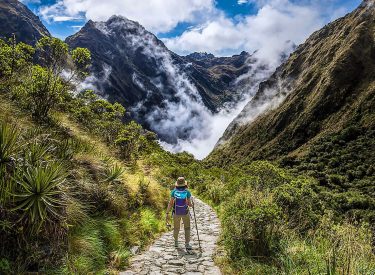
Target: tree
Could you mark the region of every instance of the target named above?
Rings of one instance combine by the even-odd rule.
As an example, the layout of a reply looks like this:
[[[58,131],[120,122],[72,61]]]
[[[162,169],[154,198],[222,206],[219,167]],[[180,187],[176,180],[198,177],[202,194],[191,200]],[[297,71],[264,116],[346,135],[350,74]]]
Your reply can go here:
[[[117,103],[112,104],[105,100],[100,98],[91,90],[87,90],[80,93],[74,98],[70,104],[70,109],[73,114],[74,118],[87,127],[90,131],[103,137],[107,142],[112,143],[124,125],[122,121],[125,112],[125,108],[121,104]]]
[[[126,159],[131,159],[134,155],[138,154],[139,149],[145,141],[145,139],[143,135],[142,134],[142,128],[140,125],[133,121],[132,120],[129,124],[125,125],[124,129],[121,130],[116,140],[115,139],[115,144],[119,146],[120,148],[122,157]]]
[[[49,70],[38,65],[32,67],[32,72],[30,82],[26,90],[27,100],[27,104],[34,118],[41,120],[47,120],[50,109],[55,108],[57,104],[61,102],[65,92],[67,94],[67,88],[66,84],[62,78],[56,75],[52,74]]]
[[[15,36],[7,42],[0,40],[0,88],[9,91],[13,87],[20,84],[32,65],[33,55],[34,57],[35,50],[32,46],[22,43],[16,43]]]
[[[24,86],[24,92],[26,96],[26,102],[31,111],[33,117],[39,120],[47,120],[51,109],[55,108],[68,94],[74,87],[74,80],[83,78],[87,73],[90,61],[90,52],[86,49],[78,48],[69,53],[68,45],[59,39],[48,37],[43,37],[37,44],[36,48],[41,66],[37,65],[33,66],[31,76],[26,86]]]

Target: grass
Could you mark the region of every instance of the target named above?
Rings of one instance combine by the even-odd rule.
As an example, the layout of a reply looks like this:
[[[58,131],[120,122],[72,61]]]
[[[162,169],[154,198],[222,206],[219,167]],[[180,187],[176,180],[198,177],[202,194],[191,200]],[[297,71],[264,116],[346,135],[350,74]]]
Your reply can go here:
[[[62,184],[61,189],[64,193],[63,199],[65,200],[64,209],[67,236],[68,250],[66,257],[60,258],[59,265],[49,269],[59,269],[62,274],[96,274],[115,273],[126,268],[130,255],[130,248],[135,245],[146,246],[165,229],[163,224],[162,213],[166,203],[166,189],[160,185],[151,167],[145,165],[146,161],[142,158],[132,163],[122,161],[119,157],[116,149],[109,146],[94,135],[81,128],[79,124],[71,120],[68,115],[57,112],[53,114],[53,123],[47,126],[36,124],[21,112],[4,97],[0,102],[0,119],[12,122],[18,122],[17,127],[28,142],[25,148],[30,148],[27,157],[29,163],[37,164],[41,160],[50,162],[56,159],[61,160],[69,171],[68,180]],[[13,261],[1,257],[2,269],[6,271],[8,264],[12,270]],[[142,192],[142,201],[139,200],[139,192]],[[148,183],[141,188],[140,182]],[[7,223],[1,223],[5,229]],[[23,268],[27,270],[27,264]]]

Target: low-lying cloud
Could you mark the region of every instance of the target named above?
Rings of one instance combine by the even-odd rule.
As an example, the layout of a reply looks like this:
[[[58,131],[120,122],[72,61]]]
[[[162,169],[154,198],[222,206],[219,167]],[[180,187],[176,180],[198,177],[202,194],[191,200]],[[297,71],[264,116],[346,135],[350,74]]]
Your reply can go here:
[[[271,73],[271,69],[252,58],[248,74],[237,80],[242,92],[242,97],[236,102],[227,103],[218,113],[214,113],[205,106],[197,89],[190,80],[184,69],[190,64],[176,65],[169,51],[157,41],[156,37],[149,33],[145,29],[129,20],[112,20],[108,23],[98,22],[96,26],[102,33],[109,36],[116,35],[121,41],[126,41],[131,44],[131,50],[141,49],[144,56],[154,62],[157,77],[148,79],[158,90],[147,90],[148,85],[142,82],[145,80],[134,72],[131,79],[135,85],[146,92],[146,98],[131,109],[134,114],[140,113],[145,114],[145,119],[151,129],[157,133],[165,141],[160,143],[168,150],[175,152],[188,151],[200,159],[204,158],[212,149],[229,124],[240,112],[251,97],[255,94],[257,85]],[[157,105],[151,106],[145,102],[153,102],[154,93],[158,93],[165,99]],[[130,32],[120,32],[130,28],[136,31]],[[111,71],[104,67],[105,71]],[[249,77],[253,81],[248,81]]]

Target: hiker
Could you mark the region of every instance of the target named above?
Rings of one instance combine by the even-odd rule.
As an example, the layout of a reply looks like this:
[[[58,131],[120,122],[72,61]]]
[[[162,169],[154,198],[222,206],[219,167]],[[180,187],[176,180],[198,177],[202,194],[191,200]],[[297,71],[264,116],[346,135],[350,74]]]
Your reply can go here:
[[[175,247],[178,248],[178,235],[179,233],[181,220],[183,221],[185,234],[185,248],[190,251],[192,248],[190,244],[190,218],[189,207],[194,207],[191,201],[191,194],[187,187],[187,183],[184,177],[179,177],[175,184],[175,188],[171,191],[171,195],[167,210],[166,217],[167,224],[169,224],[170,216],[170,210],[173,208],[172,212],[174,228],[174,235]]]

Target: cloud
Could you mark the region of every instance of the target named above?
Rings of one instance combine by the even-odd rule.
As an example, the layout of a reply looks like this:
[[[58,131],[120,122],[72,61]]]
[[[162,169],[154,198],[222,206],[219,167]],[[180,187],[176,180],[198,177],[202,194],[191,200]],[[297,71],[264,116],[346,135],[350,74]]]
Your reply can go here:
[[[185,72],[185,64],[179,65],[173,61],[171,54],[159,43],[155,37],[137,24],[127,20],[119,20],[112,20],[106,23],[96,23],[96,27],[105,35],[111,37],[115,34],[119,41],[126,40],[131,45],[131,49],[135,51],[142,50],[143,55],[154,62],[157,76],[146,80],[135,73],[131,76],[134,84],[144,91],[147,97],[131,108],[133,114],[142,114],[142,120],[146,120],[152,131],[158,132],[159,137],[165,141],[161,144],[167,149],[174,152],[187,151],[194,154],[198,158],[204,158],[211,151],[229,123],[237,116],[255,92],[258,83],[270,74],[258,69],[258,64],[251,64],[255,66],[250,69],[253,73],[248,75],[254,81],[247,87],[243,85],[243,96],[239,101],[230,103],[218,113],[214,114],[206,107],[198,91]],[[89,77],[85,83],[85,88],[90,88],[92,84],[97,85],[106,81],[108,75],[100,79]],[[122,32],[121,29],[128,29],[130,23],[134,29],[131,33]],[[148,90],[148,81],[152,82],[158,89]],[[162,98],[162,102],[154,102],[155,96]],[[110,69],[103,66],[103,70],[111,73]],[[246,85],[246,81],[240,83]],[[103,88],[97,87],[99,91]]]
[[[78,31],[84,26],[82,25],[75,25],[70,27],[72,28],[76,31]]]
[[[37,4],[41,3],[41,0],[21,0],[19,1],[25,4],[32,3]]]
[[[242,5],[248,3],[248,0],[239,0],[237,1],[238,5]]]
[[[201,22],[211,15],[216,12],[214,0],[152,0],[146,1],[124,0],[60,0],[55,4],[42,7],[39,12],[42,17],[47,20],[52,20],[56,21],[56,18],[66,17],[90,19],[96,21],[105,21],[113,15],[121,15],[138,22],[144,26],[149,30],[157,33],[170,31],[181,22]]]
[[[164,39],[165,44],[172,50],[182,54],[186,54],[195,51],[209,52],[219,55],[226,55],[233,54],[241,50],[246,50],[250,52],[258,51],[258,57],[266,59],[272,63],[278,64],[280,55],[291,51],[293,43],[298,44],[302,42],[315,30],[319,29],[327,20],[321,13],[321,6],[316,4],[298,5],[286,0],[276,0],[272,1],[265,1],[256,14],[242,17],[238,22],[222,14],[218,17],[197,28],[191,29],[186,31],[179,37]],[[262,5],[259,1],[258,5]]]

